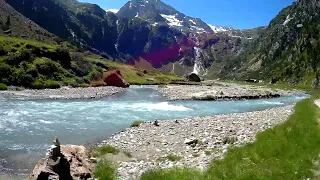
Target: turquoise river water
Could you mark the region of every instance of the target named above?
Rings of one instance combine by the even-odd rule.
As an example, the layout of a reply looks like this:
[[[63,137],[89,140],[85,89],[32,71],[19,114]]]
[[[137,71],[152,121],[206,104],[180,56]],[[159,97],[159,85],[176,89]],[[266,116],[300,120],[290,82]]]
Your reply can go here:
[[[45,155],[45,151],[50,145],[55,136],[58,136],[60,140],[63,144],[82,144],[91,143],[102,139],[122,129],[129,127],[132,122],[136,120],[145,120],[145,121],[194,117],[197,116],[210,116],[220,114],[226,114],[267,109],[273,107],[283,106],[295,103],[306,97],[284,97],[273,99],[252,100],[244,101],[182,101],[166,102],[164,95],[153,89],[148,87],[132,87],[127,91],[111,97],[97,100],[11,100],[0,97],[0,173],[12,173],[20,176],[24,176],[30,172],[38,160]]]

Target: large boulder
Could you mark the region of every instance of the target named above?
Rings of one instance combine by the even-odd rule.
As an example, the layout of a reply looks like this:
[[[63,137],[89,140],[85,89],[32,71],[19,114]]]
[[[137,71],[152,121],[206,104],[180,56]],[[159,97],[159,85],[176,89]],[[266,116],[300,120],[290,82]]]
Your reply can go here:
[[[113,72],[104,79],[104,81],[107,85],[108,86],[114,86],[119,87],[126,88],[130,86],[130,84],[126,82],[122,76],[120,71],[118,70],[117,70]]]
[[[201,80],[199,76],[195,73],[192,73],[187,76],[188,81],[199,82],[201,82]]]
[[[93,174],[92,176],[93,169],[92,164],[90,160],[90,153],[85,147],[81,146],[69,145],[61,146],[58,140],[56,139],[51,147],[48,152],[46,158],[40,160],[29,177],[29,180],[93,180]]]

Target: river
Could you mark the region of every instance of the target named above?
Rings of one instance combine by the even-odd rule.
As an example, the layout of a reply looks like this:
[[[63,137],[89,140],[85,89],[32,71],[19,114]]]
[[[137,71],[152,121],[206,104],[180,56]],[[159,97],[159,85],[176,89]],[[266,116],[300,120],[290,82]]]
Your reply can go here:
[[[131,87],[127,91],[111,97],[97,100],[12,100],[0,98],[0,178],[2,173],[8,173],[17,175],[22,177],[29,173],[39,159],[45,155],[45,151],[50,145],[55,136],[58,136],[60,140],[63,144],[84,144],[98,141],[122,129],[129,127],[132,122],[136,120],[142,120],[146,121],[194,117],[197,116],[211,116],[219,114],[226,114],[261,110],[273,107],[283,106],[295,103],[305,97],[284,97],[273,99],[268,99],[241,101],[181,101],[167,102],[162,94],[152,88],[146,86],[144,87]]]

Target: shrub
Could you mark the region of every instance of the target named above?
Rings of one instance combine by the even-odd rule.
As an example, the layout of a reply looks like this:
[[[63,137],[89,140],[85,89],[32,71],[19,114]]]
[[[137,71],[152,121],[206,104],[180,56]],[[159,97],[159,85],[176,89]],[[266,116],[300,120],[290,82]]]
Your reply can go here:
[[[205,153],[208,157],[209,156],[213,153],[210,151],[205,151]]]
[[[38,80],[32,84],[32,88],[35,89],[57,89],[61,87],[59,83],[55,81],[51,80],[44,81],[40,80]]]
[[[72,53],[71,58],[73,62],[71,64],[72,71],[76,73],[76,75],[81,77],[86,76],[87,76],[92,69],[92,64],[89,63],[88,60],[86,60],[83,54],[79,53]]]
[[[123,151],[123,155],[124,153],[127,157],[132,158],[132,154],[131,153],[127,151]]]
[[[50,89],[57,89],[61,87],[59,83],[55,81],[51,80],[48,80],[44,82],[44,84],[45,88]]]
[[[19,52],[9,56],[6,60],[6,62],[10,65],[18,66],[21,62],[26,61],[31,61],[32,59],[32,54],[30,50],[25,50],[20,53]]]
[[[142,124],[145,123],[143,122],[145,121],[135,121],[129,126],[132,127],[139,127],[141,123]]]
[[[53,54],[51,58],[54,60],[58,60],[63,67],[70,67],[71,63],[71,58],[68,50],[64,48],[63,48],[59,47],[61,48],[56,49],[55,53]]]
[[[35,89],[44,89],[44,85],[43,81],[40,81],[39,80],[35,81],[32,85],[32,88]]]
[[[7,55],[7,52],[1,44],[0,47],[0,56]]]
[[[101,68],[96,68],[98,69],[95,69],[88,74],[88,76],[87,76],[89,81],[97,81],[102,79],[103,77],[103,69],[101,73]]]
[[[60,67],[58,66],[60,65],[55,62],[49,59],[43,59],[43,60],[37,63],[36,64],[36,65],[38,72],[44,75],[48,75],[49,76],[53,74],[54,72],[58,72]]]
[[[223,143],[226,144],[233,144],[237,141],[237,137],[226,137],[223,139]]]
[[[182,157],[176,155],[170,154],[167,156],[168,160],[173,161],[178,161],[182,159]]]
[[[76,88],[85,88],[89,87],[89,85],[85,83],[81,83],[81,84],[74,82],[75,83],[71,83],[70,86]]]
[[[117,154],[121,151],[120,150],[112,146],[106,145],[108,146],[103,146],[99,147],[95,150],[94,151],[93,156],[96,157],[102,156],[108,154],[108,153],[116,155]]]
[[[196,157],[200,157],[200,154],[193,154],[193,157],[198,158]]]
[[[18,86],[28,87],[32,87],[32,85],[34,82],[35,81],[33,76],[32,75],[27,73],[22,69],[14,69],[13,73],[11,74],[9,78],[10,78],[10,84]]]
[[[95,169],[94,176],[96,179],[105,180],[112,180],[116,179],[116,169],[115,165],[114,165],[110,162],[106,160],[103,160],[98,162]]]
[[[0,83],[0,90],[7,90],[8,89],[6,85],[2,83]]]
[[[97,81],[93,82],[89,85],[92,87],[101,87],[106,86],[106,83],[103,81]]]
[[[7,64],[3,63],[0,63],[0,78],[9,77],[12,73],[12,67]]]

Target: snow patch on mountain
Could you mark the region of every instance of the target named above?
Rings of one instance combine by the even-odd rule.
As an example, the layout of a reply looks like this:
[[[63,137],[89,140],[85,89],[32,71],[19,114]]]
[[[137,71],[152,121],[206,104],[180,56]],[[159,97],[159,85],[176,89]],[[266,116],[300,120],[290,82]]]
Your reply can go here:
[[[196,22],[194,20],[190,19],[189,21],[195,25],[196,25]]]
[[[290,17],[290,13],[286,18],[286,19],[283,24],[285,26],[295,17]]]
[[[176,17],[176,15],[173,15],[159,14],[168,21],[168,25],[171,26],[184,26],[182,25],[183,21],[178,20]]]
[[[105,11],[107,12],[111,12],[116,14],[119,10],[120,9],[109,9]]]
[[[230,31],[224,27],[215,26],[208,24],[212,30],[216,33],[223,32],[225,32]]]

